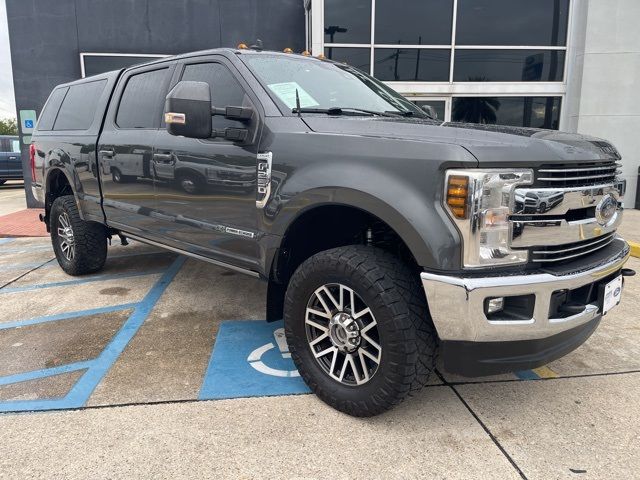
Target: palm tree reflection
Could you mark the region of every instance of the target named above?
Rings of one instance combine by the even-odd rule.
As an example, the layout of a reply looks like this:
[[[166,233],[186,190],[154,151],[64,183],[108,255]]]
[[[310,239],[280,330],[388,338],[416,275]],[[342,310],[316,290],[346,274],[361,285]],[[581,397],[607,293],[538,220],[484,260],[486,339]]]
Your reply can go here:
[[[496,111],[500,108],[500,102],[497,98],[487,97],[458,97],[455,102],[452,113],[452,121],[458,122],[488,124],[495,124],[497,121]]]

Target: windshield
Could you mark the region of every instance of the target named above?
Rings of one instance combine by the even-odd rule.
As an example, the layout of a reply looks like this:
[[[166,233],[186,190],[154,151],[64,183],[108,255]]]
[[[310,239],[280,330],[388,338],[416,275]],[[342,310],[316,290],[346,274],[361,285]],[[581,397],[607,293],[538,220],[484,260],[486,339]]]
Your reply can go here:
[[[355,68],[345,65],[305,57],[261,54],[240,55],[240,57],[283,109],[290,112],[296,108],[296,95],[302,110],[353,109],[363,111],[409,115],[424,118],[428,116],[418,107],[384,84]]]

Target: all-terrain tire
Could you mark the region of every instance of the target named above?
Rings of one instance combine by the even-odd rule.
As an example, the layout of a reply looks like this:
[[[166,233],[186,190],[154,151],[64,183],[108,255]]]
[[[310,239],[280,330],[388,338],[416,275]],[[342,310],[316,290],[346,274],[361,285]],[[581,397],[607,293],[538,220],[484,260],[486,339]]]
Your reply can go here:
[[[107,255],[107,230],[103,224],[81,220],[73,194],[56,198],[49,214],[52,245],[58,262],[62,269],[67,273],[74,276],[97,272],[103,268]],[[73,255],[68,254],[70,247],[73,247]]]
[[[284,315],[286,337],[292,357],[303,379],[317,396],[332,407],[350,415],[362,417],[377,415],[393,407],[426,384],[434,368],[437,354],[437,337],[428,312],[425,296],[419,281],[419,276],[394,256],[380,249],[366,246],[347,246],[321,252],[304,261],[292,276],[285,296]],[[317,290],[327,284],[340,284],[352,289],[372,312],[377,324],[381,354],[377,369],[365,384],[348,385],[331,376],[316,358],[309,341],[306,324],[308,303]]]

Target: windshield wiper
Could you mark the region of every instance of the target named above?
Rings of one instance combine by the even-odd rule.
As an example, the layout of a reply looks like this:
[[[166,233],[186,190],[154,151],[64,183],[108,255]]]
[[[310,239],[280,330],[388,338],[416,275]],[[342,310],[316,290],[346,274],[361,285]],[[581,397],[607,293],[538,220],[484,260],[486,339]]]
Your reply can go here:
[[[292,113],[322,113],[330,115],[356,115],[383,116],[388,117],[393,115],[387,112],[383,112],[351,107],[333,107],[325,109],[321,108],[313,108],[305,107],[297,108],[297,107],[292,109]]]

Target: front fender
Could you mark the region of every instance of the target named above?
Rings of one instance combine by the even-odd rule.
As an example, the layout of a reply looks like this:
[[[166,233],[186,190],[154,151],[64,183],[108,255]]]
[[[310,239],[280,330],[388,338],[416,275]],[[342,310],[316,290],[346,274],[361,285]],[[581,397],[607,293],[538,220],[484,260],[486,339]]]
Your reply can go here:
[[[279,183],[264,210],[264,231],[280,239],[296,219],[313,208],[325,205],[344,205],[362,210],[380,219],[388,225],[403,239],[420,266],[432,270],[454,270],[459,268],[461,259],[459,234],[441,205],[444,171],[439,169],[430,175],[423,161],[420,166],[413,165],[422,172],[401,171],[371,165],[327,161],[320,163],[311,163],[289,175],[284,182]]]

